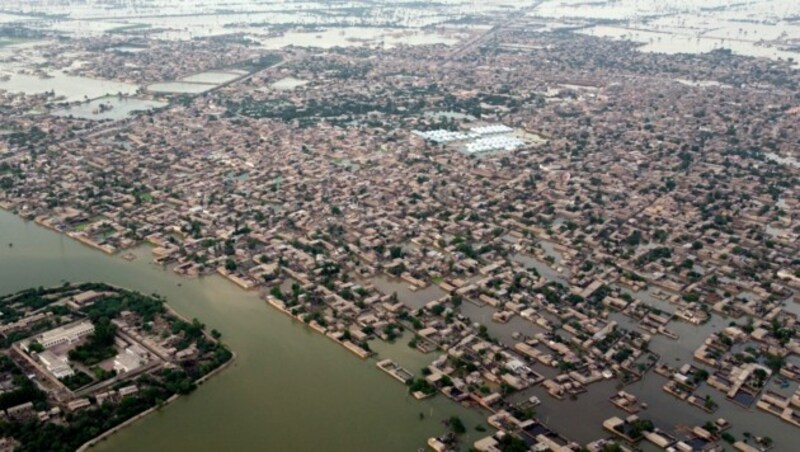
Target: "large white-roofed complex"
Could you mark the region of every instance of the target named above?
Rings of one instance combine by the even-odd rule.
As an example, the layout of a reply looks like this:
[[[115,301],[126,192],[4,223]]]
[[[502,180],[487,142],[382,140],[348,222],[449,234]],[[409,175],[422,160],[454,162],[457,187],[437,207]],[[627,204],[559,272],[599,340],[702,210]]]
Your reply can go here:
[[[514,129],[505,125],[501,124],[494,124],[496,125],[491,125],[476,127],[471,128],[470,131],[480,136],[502,134],[506,134],[514,132]]]
[[[463,152],[469,155],[479,154],[496,151],[514,151],[526,145],[526,142],[519,138],[507,135],[502,135],[483,138],[468,143],[463,147]]]
[[[426,140],[438,143],[449,143],[449,142],[466,140],[474,137],[473,135],[464,133],[440,129],[441,130],[424,131],[414,131],[415,134]]]
[[[424,131],[413,131],[414,134],[428,141],[439,144],[450,145],[459,151],[467,155],[480,155],[486,153],[517,150],[529,144],[517,134],[514,128],[501,124],[488,124],[469,128],[469,131],[455,131],[443,129]]]

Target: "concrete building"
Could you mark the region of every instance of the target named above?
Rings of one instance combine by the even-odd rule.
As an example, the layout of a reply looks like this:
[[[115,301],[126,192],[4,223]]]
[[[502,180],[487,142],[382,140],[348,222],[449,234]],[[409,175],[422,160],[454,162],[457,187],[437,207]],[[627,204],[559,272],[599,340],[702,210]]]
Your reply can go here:
[[[119,373],[127,373],[137,369],[148,361],[147,352],[141,347],[137,345],[133,345],[127,348],[126,348],[124,352],[117,355],[114,360],[114,369]]]
[[[75,374],[74,370],[69,365],[66,357],[56,355],[50,351],[46,350],[38,354],[38,358],[48,371],[54,376],[59,379],[67,378]]]
[[[46,332],[40,335],[37,339],[40,344],[45,348],[49,348],[59,344],[76,342],[83,337],[93,333],[94,331],[94,325],[89,321],[83,321],[76,324],[60,327]]]

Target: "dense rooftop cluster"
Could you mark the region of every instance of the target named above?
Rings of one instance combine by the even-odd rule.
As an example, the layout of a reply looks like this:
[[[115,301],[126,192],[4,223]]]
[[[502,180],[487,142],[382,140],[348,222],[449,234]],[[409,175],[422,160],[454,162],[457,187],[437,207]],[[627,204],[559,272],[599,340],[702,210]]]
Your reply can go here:
[[[639,53],[631,44],[563,33],[536,33],[522,20],[492,29],[459,47],[337,48],[325,51],[290,48],[280,52],[284,62],[203,95],[173,97],[169,108],[113,123],[50,117],[31,119],[22,113],[47,100],[17,96],[0,114],[16,132],[1,136],[7,151],[0,155],[0,206],[111,254],[150,242],[155,260],[185,275],[221,274],[245,288],[261,291],[270,303],[366,358],[371,340],[395,340],[408,330],[411,347],[436,355],[420,376],[410,380],[412,393],[421,398],[436,392],[498,412],[492,425],[506,432],[483,439],[480,450],[511,450],[518,441],[543,444],[553,450],[575,447],[568,430],[554,434],[521,408],[515,395],[541,384],[553,398],[579,398],[595,384],[615,377],[624,386],[654,371],[669,378],[664,391],[711,413],[717,403],[694,392],[706,382],[740,404],[751,406],[774,374],[798,381],[797,307],[792,303],[800,283],[798,163],[792,156],[800,143],[798,75],[788,63],[738,57],[725,52],[671,56]],[[81,72],[124,80],[159,79],[210,68],[167,69],[160,65],[173,48],[104,57]],[[661,432],[648,419],[609,419],[606,429],[626,441],[716,447],[724,429],[712,424],[678,438]],[[475,158],[456,151],[449,141],[498,124],[520,132],[519,149]],[[699,363],[675,369],[661,356],[679,336],[674,319],[700,327],[716,317],[725,317],[729,329],[710,332],[705,344],[686,344]],[[795,399],[766,392],[757,406],[797,425]],[[150,68],[144,73],[130,73],[114,62],[129,57]],[[213,43],[192,42],[186,58],[216,51]],[[217,62],[226,66],[254,56],[244,47]],[[286,91],[271,85],[290,76],[309,82]],[[635,397],[623,392],[611,400],[618,406],[636,406]],[[605,439],[592,445],[597,451],[608,445]]]

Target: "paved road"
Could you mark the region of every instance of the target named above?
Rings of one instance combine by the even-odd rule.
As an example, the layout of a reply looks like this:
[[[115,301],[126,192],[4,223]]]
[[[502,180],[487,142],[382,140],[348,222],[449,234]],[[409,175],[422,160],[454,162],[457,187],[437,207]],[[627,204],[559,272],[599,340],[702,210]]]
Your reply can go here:
[[[455,48],[451,54],[447,58],[448,61],[455,59],[469,52],[483,44],[489,41],[496,35],[498,31],[502,30],[507,27],[523,23],[528,21],[527,14],[537,8],[544,1],[542,0],[526,8],[514,11],[508,20],[494,26],[482,34],[476,36]]]

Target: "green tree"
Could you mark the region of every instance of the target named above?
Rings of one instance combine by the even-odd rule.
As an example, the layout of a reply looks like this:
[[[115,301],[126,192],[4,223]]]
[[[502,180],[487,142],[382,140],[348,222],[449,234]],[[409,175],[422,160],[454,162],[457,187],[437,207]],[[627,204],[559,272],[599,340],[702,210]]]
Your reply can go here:
[[[448,422],[450,427],[456,435],[464,434],[466,432],[466,428],[461,419],[457,416],[452,416]]]
[[[38,341],[34,340],[28,346],[28,350],[32,353],[40,353],[44,351],[45,349],[42,344],[41,345]]]

